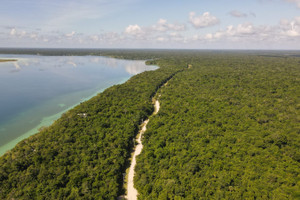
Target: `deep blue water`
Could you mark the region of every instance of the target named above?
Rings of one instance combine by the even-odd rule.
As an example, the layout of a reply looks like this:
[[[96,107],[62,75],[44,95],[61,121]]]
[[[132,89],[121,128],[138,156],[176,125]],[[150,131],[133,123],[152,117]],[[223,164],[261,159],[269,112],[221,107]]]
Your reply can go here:
[[[12,147],[19,141],[35,133],[39,127],[48,126],[64,112],[79,103],[102,91],[110,86],[124,82],[132,76],[147,70],[153,70],[157,68],[156,66],[146,66],[144,61],[133,61],[116,59],[97,56],[44,56],[22,55],[0,55],[0,58],[17,58],[18,62],[8,62],[0,63],[0,155]]]

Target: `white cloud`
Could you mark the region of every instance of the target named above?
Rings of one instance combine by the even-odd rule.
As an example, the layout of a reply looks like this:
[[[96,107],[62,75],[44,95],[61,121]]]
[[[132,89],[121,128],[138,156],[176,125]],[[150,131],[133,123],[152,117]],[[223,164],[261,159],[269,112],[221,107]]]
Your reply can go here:
[[[167,40],[166,38],[162,37],[158,37],[155,39],[159,42],[163,42]]]
[[[168,36],[171,41],[178,42],[186,42],[186,38],[177,32],[171,32]]]
[[[183,37],[179,34],[177,34],[177,32],[181,32],[186,30],[186,28],[185,24],[175,23],[169,23],[164,19],[160,19],[154,24],[155,25],[142,27],[136,24],[134,25],[129,25],[129,26],[125,28],[123,37],[124,36],[123,40],[125,40],[128,42],[134,40],[136,43],[136,41],[143,42],[160,42],[158,43],[171,41],[176,42],[183,41]]]
[[[295,17],[294,19],[298,26],[299,24],[300,26],[300,15],[299,17]]]
[[[174,24],[167,23],[167,20],[163,19],[159,19],[157,23],[156,24],[152,26],[152,30],[157,31],[165,32],[166,31],[185,31],[186,29],[185,25],[183,24],[176,23]]]
[[[280,29],[283,36],[293,37],[297,37],[300,36],[300,17],[296,17],[291,21],[285,19],[281,20],[280,25]]]
[[[274,43],[286,43],[292,41],[300,41],[300,17],[297,17],[292,20],[282,20],[279,24],[274,26],[266,25],[256,26],[251,23],[247,23],[241,24],[235,26],[231,25],[226,27],[228,28],[212,33],[208,33],[204,35],[195,35],[191,40],[195,41],[195,40],[199,41],[216,42],[220,41],[225,42],[223,41],[234,42],[239,42],[251,44],[255,43],[259,45],[270,43],[270,44]]]
[[[176,23],[172,24],[173,23],[168,23],[167,20],[163,19],[159,19],[156,24],[146,27],[142,27],[136,24],[134,25],[130,25],[127,27],[125,29],[124,33],[128,35],[131,35],[137,37],[134,39],[140,39],[147,40],[145,39],[155,38],[157,34],[166,33],[166,32],[175,31],[184,31],[186,30],[186,26],[183,24]]]
[[[70,33],[65,34],[66,37],[73,37],[74,36],[76,32],[74,31],[73,31]]]
[[[245,13],[243,13],[237,10],[234,10],[229,13],[232,17],[242,18],[246,18],[248,15]]]
[[[224,28],[220,28],[215,31],[200,31],[195,35],[185,31],[187,27],[183,24],[175,23],[170,23],[164,19],[159,19],[155,24],[144,27],[136,24],[128,25],[123,32],[108,32],[88,34],[82,34],[74,31],[70,32],[46,32],[39,30],[29,30],[31,29],[22,30],[22,27],[13,27],[7,28],[4,32],[7,38],[16,45],[20,44],[41,46],[62,47],[66,46],[77,47],[129,47],[153,48],[184,47],[190,48],[193,47],[198,48],[201,43],[208,46],[200,46],[206,48],[212,46],[216,48],[231,47],[238,47],[245,48],[254,46],[258,48],[267,48],[272,45],[276,45],[279,48],[292,47],[299,48],[296,46],[300,45],[300,16],[293,19],[283,19],[276,25],[256,25],[248,22],[236,25],[230,25]],[[194,18],[198,18],[194,14]]]
[[[135,35],[141,34],[143,32],[140,26],[136,24],[134,25],[129,25],[125,30],[125,32],[126,34]]]
[[[285,32],[286,35],[291,37],[295,37],[300,36],[300,33],[298,31],[294,30],[289,30]]]
[[[208,12],[206,12],[199,16],[198,15],[197,17],[195,12],[190,12],[189,15],[189,20],[195,28],[203,28],[216,25],[217,24],[221,21],[216,17],[212,15]]]
[[[12,30],[11,28],[10,35],[14,36],[12,35],[16,35],[16,29],[14,27]]]
[[[300,8],[300,0],[286,0],[284,1],[296,4],[297,7]]]
[[[30,33],[30,38],[33,39],[38,39],[38,35],[33,33],[31,35]]]
[[[26,36],[27,32],[23,30],[21,31],[15,29],[17,28],[12,28],[9,34],[11,37],[17,37],[22,38]]]
[[[213,39],[214,35],[213,37],[213,34],[209,33],[210,34],[206,34],[204,38],[204,39],[209,40]]]
[[[265,39],[264,37],[266,37],[261,33],[268,33],[265,35],[269,35],[268,28],[264,26],[258,27],[260,26],[254,26],[253,24],[249,23],[243,23],[245,24],[240,24],[236,26],[235,27],[231,25],[226,28],[226,30],[217,32],[213,35],[213,39],[220,39],[220,38],[232,40],[240,40],[259,41]]]
[[[122,42],[120,41],[124,40],[124,36],[121,35],[115,32],[107,32],[102,34],[101,33],[99,40],[100,41],[103,43],[109,43],[107,44]]]
[[[24,37],[26,35],[26,31],[21,31],[19,34],[20,37]]]
[[[91,40],[97,42],[95,41],[99,41],[99,36],[97,35],[91,35],[90,38]]]
[[[250,23],[246,23],[244,24],[239,24],[236,29],[235,31],[237,35],[238,34],[241,35],[241,34],[244,35],[254,34],[255,32],[253,25]]]

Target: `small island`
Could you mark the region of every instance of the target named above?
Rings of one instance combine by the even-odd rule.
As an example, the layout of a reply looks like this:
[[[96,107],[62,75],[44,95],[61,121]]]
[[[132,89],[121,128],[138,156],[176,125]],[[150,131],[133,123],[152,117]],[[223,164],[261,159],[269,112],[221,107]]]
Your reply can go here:
[[[17,59],[0,59],[0,62],[13,62],[17,61]]]

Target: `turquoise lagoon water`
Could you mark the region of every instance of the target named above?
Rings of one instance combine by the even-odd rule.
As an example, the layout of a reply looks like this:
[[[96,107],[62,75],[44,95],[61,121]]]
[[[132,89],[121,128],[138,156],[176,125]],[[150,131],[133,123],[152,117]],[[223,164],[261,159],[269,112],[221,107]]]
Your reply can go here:
[[[123,83],[132,76],[147,70],[153,70],[157,68],[156,66],[146,66],[144,61],[133,61],[116,59],[97,56],[44,56],[22,55],[0,55],[0,58],[16,58],[18,62],[8,62],[0,63],[0,155],[2,155],[8,150],[14,147],[20,141],[37,132],[39,128],[50,125],[66,111],[83,101],[88,99],[107,88],[113,85]]]

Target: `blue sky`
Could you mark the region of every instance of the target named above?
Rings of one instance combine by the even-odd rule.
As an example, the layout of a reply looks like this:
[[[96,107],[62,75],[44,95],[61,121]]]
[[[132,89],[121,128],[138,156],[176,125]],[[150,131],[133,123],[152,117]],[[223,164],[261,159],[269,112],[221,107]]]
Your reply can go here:
[[[300,49],[300,0],[212,0],[208,1],[200,0],[92,0],[0,0],[0,47],[51,47],[74,48],[176,48],[199,49]]]

